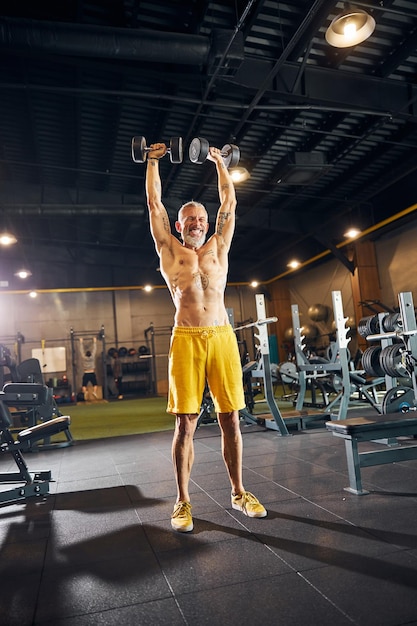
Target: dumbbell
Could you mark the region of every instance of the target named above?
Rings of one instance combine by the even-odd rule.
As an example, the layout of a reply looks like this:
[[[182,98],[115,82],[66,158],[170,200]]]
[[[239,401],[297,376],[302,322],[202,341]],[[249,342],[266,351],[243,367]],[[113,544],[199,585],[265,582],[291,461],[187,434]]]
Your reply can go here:
[[[131,148],[133,161],[137,163],[144,163],[147,157],[147,153],[151,151],[151,148],[147,146],[146,140],[144,136],[134,136],[132,140]],[[172,163],[181,163],[183,159],[183,142],[181,137],[172,137],[170,141],[169,148],[166,149],[170,155],[170,159]]]
[[[200,164],[204,163],[208,155],[210,146],[208,141],[203,138],[196,137],[192,141],[189,148],[189,157],[191,162]],[[224,163],[227,168],[235,167],[238,163],[240,159],[240,150],[237,145],[229,144],[225,144],[221,150],[221,155],[223,158]]]

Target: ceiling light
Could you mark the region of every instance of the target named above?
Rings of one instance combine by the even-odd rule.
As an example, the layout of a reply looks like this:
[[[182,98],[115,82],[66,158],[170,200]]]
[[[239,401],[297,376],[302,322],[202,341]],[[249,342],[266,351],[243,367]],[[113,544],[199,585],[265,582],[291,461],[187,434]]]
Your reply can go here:
[[[32,291],[28,293],[29,297],[34,298],[38,297],[37,296],[37,292],[36,291]]]
[[[229,171],[231,176],[234,183],[238,184],[243,182],[249,179],[250,178],[250,174],[248,170],[244,167],[234,167],[236,168],[231,168]]]
[[[252,288],[256,288],[259,284],[258,281],[254,280],[252,281],[251,281],[250,285]]]
[[[7,246],[17,243],[17,240],[15,236],[9,233],[5,232],[4,232],[0,234],[0,245]]]
[[[154,288],[150,285],[146,285],[142,288],[147,292],[151,292],[153,289]]]
[[[359,229],[351,227],[348,231],[344,233],[344,237],[348,239],[353,239],[357,237],[360,233],[361,232]]]
[[[23,269],[22,269],[18,271],[13,275],[22,279],[25,279],[31,276],[32,274],[29,270]]]
[[[371,36],[375,28],[375,22],[374,18],[363,10],[351,7],[333,19],[325,34],[326,41],[331,45],[338,48],[344,48],[356,45],[364,41]]]
[[[293,260],[286,266],[292,269],[297,269],[301,264],[300,262],[296,260]]]

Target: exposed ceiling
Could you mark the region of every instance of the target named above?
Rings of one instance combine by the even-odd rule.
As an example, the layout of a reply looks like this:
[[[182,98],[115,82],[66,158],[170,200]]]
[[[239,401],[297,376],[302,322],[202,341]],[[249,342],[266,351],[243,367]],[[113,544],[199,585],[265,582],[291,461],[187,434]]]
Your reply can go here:
[[[144,134],[149,143],[181,136],[185,144],[184,162],[173,165],[167,156],[161,163],[164,202],[173,220],[180,205],[191,198],[203,202],[213,220],[219,204],[213,163],[190,163],[187,149],[193,137],[207,138],[211,145],[238,144],[242,162],[252,177],[238,187],[238,221],[230,258],[229,281],[268,280],[285,272],[292,257],[304,261],[329,249],[340,255],[337,245],[350,225],[368,229],[415,203],[417,158],[417,3],[413,0],[386,0],[354,3],[374,16],[377,28],[368,40],[351,48],[337,49],[325,42],[325,29],[345,5],[333,0],[73,0],[30,3],[14,0],[0,17],[0,226],[14,232],[19,243],[0,253],[0,284],[15,288],[23,287],[12,274],[23,264],[32,270],[32,286],[43,289],[162,284],[149,227],[144,191],[145,165],[132,162],[131,137]],[[305,158],[321,174],[309,184],[279,183],[285,166]]]

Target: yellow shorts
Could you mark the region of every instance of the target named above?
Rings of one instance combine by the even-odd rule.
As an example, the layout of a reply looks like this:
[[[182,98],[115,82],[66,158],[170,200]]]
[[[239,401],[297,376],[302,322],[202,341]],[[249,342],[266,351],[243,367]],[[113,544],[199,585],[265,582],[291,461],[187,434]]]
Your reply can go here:
[[[244,408],[245,402],[243,387],[241,361],[236,337],[231,325],[206,327],[173,327],[169,355],[169,390],[167,412],[175,414],[199,414],[206,382],[208,383],[216,413],[225,413]]]

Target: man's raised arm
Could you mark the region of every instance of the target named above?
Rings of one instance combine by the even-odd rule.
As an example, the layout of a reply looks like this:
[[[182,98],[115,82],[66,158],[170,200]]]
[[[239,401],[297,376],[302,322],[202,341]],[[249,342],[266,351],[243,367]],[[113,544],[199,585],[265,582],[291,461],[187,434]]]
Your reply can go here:
[[[151,233],[154,240],[157,251],[159,253],[163,245],[170,242],[172,236],[168,214],[162,202],[162,188],[159,170],[159,159],[165,155],[167,150],[165,144],[151,144],[151,149],[147,156],[146,175],[145,186],[150,219]]]
[[[216,220],[216,234],[223,238],[224,242],[229,250],[233,236],[235,227],[235,214],[237,202],[234,185],[230,174],[225,165],[219,149],[210,147],[208,159],[215,162],[218,179],[218,188],[220,201],[220,205]]]

